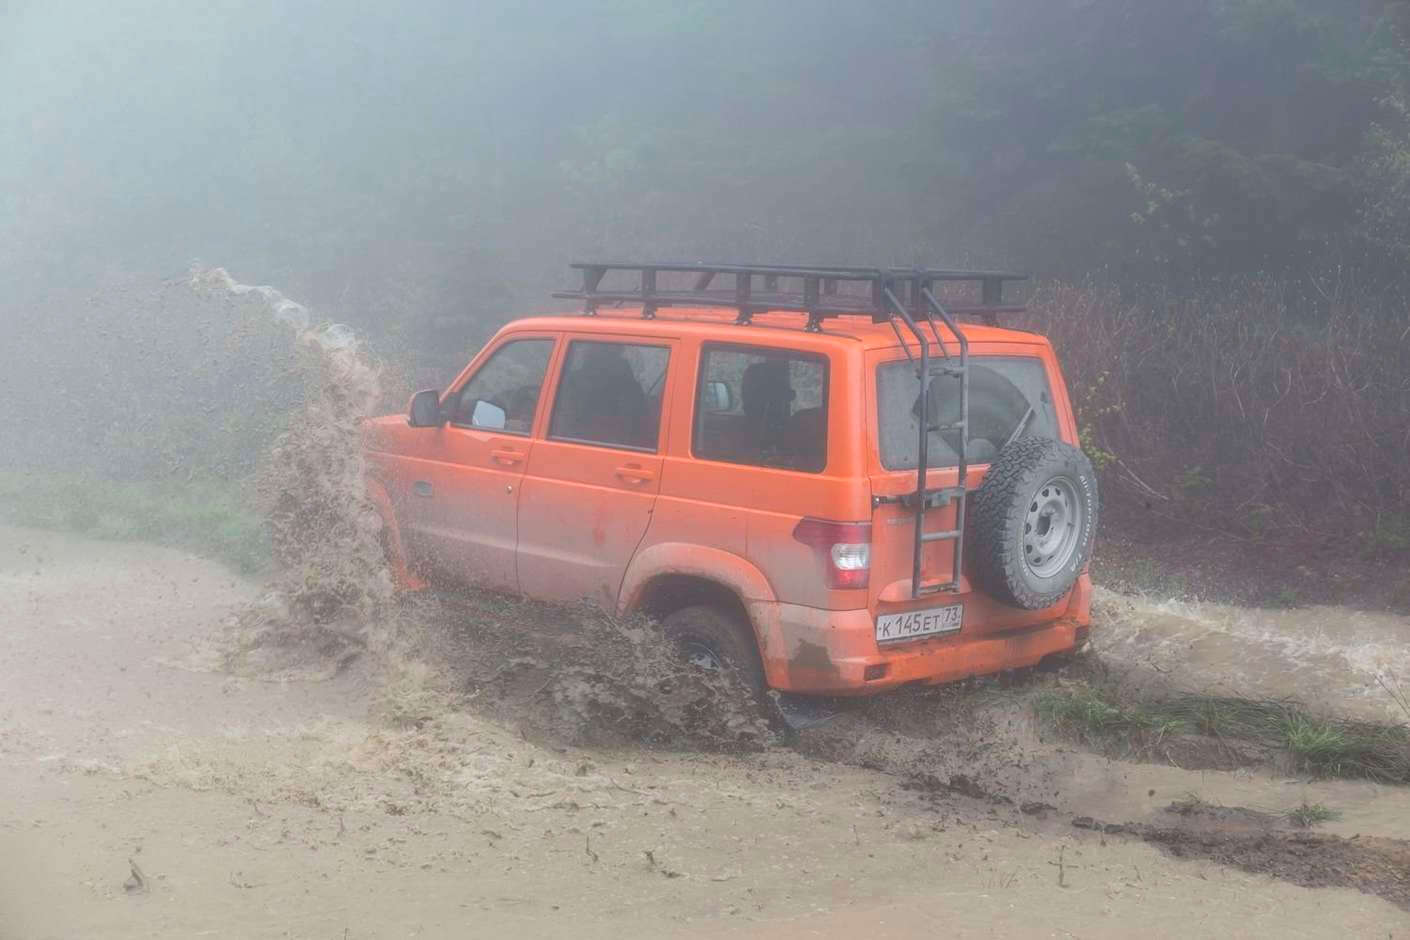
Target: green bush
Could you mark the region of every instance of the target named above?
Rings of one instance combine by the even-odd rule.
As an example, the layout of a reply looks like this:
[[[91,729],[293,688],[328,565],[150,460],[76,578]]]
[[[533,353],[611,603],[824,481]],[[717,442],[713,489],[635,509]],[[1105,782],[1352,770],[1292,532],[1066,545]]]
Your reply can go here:
[[[242,486],[217,480],[113,481],[81,474],[23,473],[0,473],[0,520],[10,524],[70,532],[96,539],[147,541],[180,548],[224,562],[242,574],[256,574],[267,566],[270,555],[269,539],[263,522]]]

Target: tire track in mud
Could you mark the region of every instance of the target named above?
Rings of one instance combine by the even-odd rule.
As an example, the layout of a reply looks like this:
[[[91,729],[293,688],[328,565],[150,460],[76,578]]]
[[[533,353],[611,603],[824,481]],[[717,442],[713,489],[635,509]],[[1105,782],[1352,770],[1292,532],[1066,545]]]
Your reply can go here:
[[[1066,791],[1072,764],[1105,760],[1043,738],[1031,713],[1029,694],[1034,686],[1021,680],[1006,690],[998,680],[985,680],[924,693],[908,704],[902,697],[855,704],[844,725],[822,734],[803,734],[794,745],[810,756],[861,766],[902,777],[905,787],[922,793],[937,810],[951,812],[964,800],[979,801],[1013,825],[1047,829],[1066,826],[1093,833],[1098,839],[1125,838],[1150,843],[1174,858],[1206,860],[1251,873],[1266,875],[1304,887],[1350,887],[1410,910],[1410,840],[1357,833],[1350,837],[1301,829],[1285,815],[1231,806],[1212,805],[1187,796],[1139,820],[1103,821],[1074,809]]]
[[[1035,780],[1031,777],[996,786],[989,777],[995,764],[979,764],[969,773],[953,770],[975,755],[964,748],[936,760],[932,769],[923,769],[942,748],[936,740],[915,744],[903,760],[889,761],[871,755],[860,760],[805,740],[799,750],[808,755],[827,759],[830,752],[837,761],[903,777],[903,787],[922,793],[938,812],[952,812],[966,800],[988,805],[988,814],[1003,816],[1009,825],[1050,829],[1064,824],[1093,833],[1098,839],[1127,838],[1152,844],[1170,856],[1185,859],[1203,859],[1251,873],[1266,875],[1307,888],[1348,887],[1383,898],[1410,912],[1410,841],[1358,834],[1351,837],[1295,829],[1284,817],[1238,807],[1204,807],[1195,813],[1178,801],[1156,814],[1153,821],[1108,822],[1072,812],[1059,789],[1053,789],[1052,803],[1035,797]],[[1057,776],[1040,768],[1042,762],[1032,756],[1027,761],[1013,761],[1011,766],[1036,772],[1039,792]],[[893,754],[906,749],[893,747]]]
[[[1263,815],[1239,808],[1210,807],[1196,813],[1197,823],[1104,823],[1089,817],[1073,817],[1072,826],[1109,835],[1123,835],[1156,845],[1172,857],[1205,859],[1248,872],[1267,875],[1307,888],[1350,887],[1382,898],[1410,911],[1410,842],[1372,836],[1345,837],[1318,833],[1277,831],[1275,819],[1258,819]],[[1175,818],[1192,815],[1187,805],[1172,804],[1165,815]]]

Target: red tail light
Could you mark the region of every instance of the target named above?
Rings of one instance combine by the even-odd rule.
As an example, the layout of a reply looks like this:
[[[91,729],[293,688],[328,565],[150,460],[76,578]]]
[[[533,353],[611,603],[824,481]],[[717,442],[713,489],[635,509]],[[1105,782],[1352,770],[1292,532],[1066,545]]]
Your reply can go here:
[[[792,534],[796,540],[813,548],[824,570],[824,580],[828,587],[835,589],[859,589],[868,587],[869,579],[871,536],[871,522],[834,522],[804,517],[795,528]]]

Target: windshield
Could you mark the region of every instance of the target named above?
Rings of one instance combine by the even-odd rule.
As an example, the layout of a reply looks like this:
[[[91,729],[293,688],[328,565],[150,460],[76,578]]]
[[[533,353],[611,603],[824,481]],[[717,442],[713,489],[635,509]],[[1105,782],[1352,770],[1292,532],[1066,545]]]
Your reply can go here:
[[[1032,435],[1056,437],[1056,416],[1044,366],[1039,359],[1028,357],[972,357],[969,375],[969,410],[970,432],[967,456],[971,463],[989,463],[1010,439]],[[919,365],[906,360],[882,364],[877,370],[878,430],[881,461],[887,470],[914,469],[918,461],[920,394]],[[931,426],[955,424],[959,419],[959,378],[944,371],[948,361],[931,362],[928,415]],[[959,431],[930,431],[927,460],[932,468],[958,465]]]

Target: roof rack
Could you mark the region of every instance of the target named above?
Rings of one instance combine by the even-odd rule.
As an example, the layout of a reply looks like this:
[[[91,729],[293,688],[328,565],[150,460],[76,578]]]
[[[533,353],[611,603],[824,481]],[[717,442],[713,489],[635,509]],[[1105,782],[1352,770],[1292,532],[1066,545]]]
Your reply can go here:
[[[953,316],[976,316],[993,325],[1000,314],[1022,313],[1026,307],[1002,302],[1005,282],[1026,280],[1026,275],[1007,272],[905,268],[701,264],[691,263],[629,263],[577,262],[570,265],[583,273],[580,290],[554,292],[556,298],[583,300],[585,313],[592,316],[602,304],[641,304],[643,318],[653,319],[660,309],[672,307],[713,307],[737,310],[737,323],[747,326],[756,312],[787,311],[807,313],[807,331],[819,332],[825,319],[840,316],[868,316],[876,323],[887,323],[898,313],[885,294],[903,297],[913,313],[923,316],[927,306],[924,296],[938,282],[972,282],[980,285],[980,302],[946,305]],[[635,288],[603,288],[602,283],[609,271],[632,271],[640,276]],[[658,287],[658,274],[693,274],[692,285],[684,290]],[[720,275],[733,277],[733,289],[711,289],[712,282]],[[844,285],[865,286],[865,291],[851,293],[838,289]],[[781,281],[795,282],[784,290]]]

